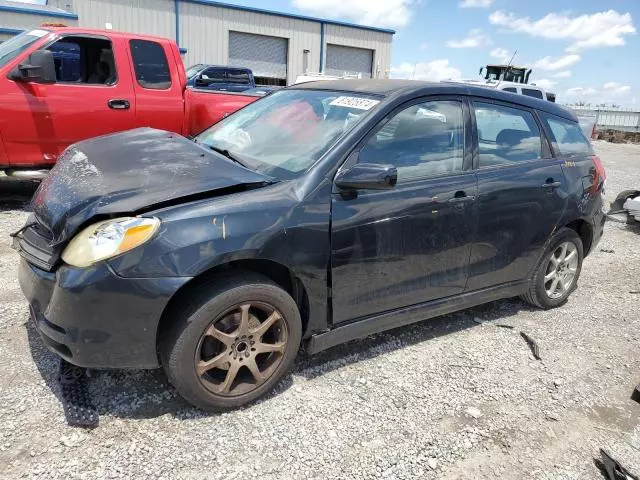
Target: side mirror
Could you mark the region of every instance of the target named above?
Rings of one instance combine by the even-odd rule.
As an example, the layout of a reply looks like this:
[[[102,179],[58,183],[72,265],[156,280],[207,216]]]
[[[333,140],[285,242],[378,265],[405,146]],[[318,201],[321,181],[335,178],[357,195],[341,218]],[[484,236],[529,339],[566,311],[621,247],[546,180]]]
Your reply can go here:
[[[32,53],[28,58],[26,63],[22,63],[10,73],[9,78],[16,81],[32,82],[37,83],[52,84],[56,82],[56,75],[54,59],[51,51],[45,50],[39,50]]]
[[[371,164],[364,163],[357,164],[350,168],[341,172],[336,176],[335,183],[338,188],[345,190],[353,190],[366,189],[385,190],[394,188],[397,182],[397,171],[396,167],[389,165]]]

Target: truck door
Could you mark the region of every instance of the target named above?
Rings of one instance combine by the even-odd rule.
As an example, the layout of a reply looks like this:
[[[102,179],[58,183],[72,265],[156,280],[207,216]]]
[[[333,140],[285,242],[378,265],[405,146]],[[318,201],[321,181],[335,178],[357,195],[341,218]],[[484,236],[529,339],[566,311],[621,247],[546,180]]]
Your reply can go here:
[[[56,71],[56,84],[41,84],[8,80],[10,92],[7,108],[12,121],[4,124],[2,132],[7,156],[11,166],[51,165],[68,145],[88,138],[129,129],[135,127],[135,104],[127,61],[127,53],[122,45],[105,36],[72,34],[58,38],[44,47],[53,52]]]
[[[178,67],[183,68],[175,62],[169,63],[167,59],[174,59],[168,42],[163,44],[154,41],[139,39],[131,39],[129,43],[134,74],[134,89],[136,101],[136,124],[141,127],[145,126],[180,133],[182,132],[184,115],[184,98],[183,85],[179,80]]]

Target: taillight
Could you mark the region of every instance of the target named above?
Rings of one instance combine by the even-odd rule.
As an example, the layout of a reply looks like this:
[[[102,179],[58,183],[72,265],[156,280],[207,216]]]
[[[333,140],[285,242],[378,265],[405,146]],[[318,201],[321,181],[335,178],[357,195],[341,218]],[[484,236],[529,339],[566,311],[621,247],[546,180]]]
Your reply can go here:
[[[606,181],[606,172],[599,156],[595,155],[593,158],[594,169],[593,174],[593,180],[591,190],[593,194],[594,194],[600,190],[604,190],[604,186]]]

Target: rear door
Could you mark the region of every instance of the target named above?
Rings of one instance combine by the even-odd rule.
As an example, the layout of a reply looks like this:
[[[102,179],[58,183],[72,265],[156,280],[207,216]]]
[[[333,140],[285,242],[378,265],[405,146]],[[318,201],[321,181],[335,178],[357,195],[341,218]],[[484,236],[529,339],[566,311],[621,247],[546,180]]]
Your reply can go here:
[[[12,165],[52,164],[68,145],[92,137],[133,128],[135,124],[135,100],[129,75],[128,54],[122,41],[99,35],[67,35],[57,39],[44,47],[53,53],[56,71],[56,84],[40,84],[7,80],[8,87],[11,92],[2,108],[9,112],[12,120],[3,125],[3,137],[8,158]]]
[[[566,206],[568,189],[561,165],[563,160],[552,158],[551,151],[536,114],[533,110],[507,103],[482,99],[475,99],[471,102],[476,131],[478,154],[474,160],[478,178],[478,227],[471,253],[470,274],[467,290],[471,291],[527,278],[543,249],[546,242],[556,228]]]
[[[332,198],[331,259],[333,320],[337,323],[461,293],[467,282],[470,247],[474,231],[476,184],[475,174],[471,169],[470,130],[466,106],[459,97],[418,100],[402,107],[379,125],[348,162],[391,164],[398,168],[398,184],[391,190],[363,190],[347,193],[336,191]]]
[[[159,42],[143,39],[130,39],[129,44],[131,55],[133,75],[133,85],[136,101],[136,122],[139,127],[150,127],[178,133],[182,132],[184,116],[184,105],[183,88],[178,70],[182,65],[178,66],[175,61],[169,62],[168,59],[174,59],[168,42]]]

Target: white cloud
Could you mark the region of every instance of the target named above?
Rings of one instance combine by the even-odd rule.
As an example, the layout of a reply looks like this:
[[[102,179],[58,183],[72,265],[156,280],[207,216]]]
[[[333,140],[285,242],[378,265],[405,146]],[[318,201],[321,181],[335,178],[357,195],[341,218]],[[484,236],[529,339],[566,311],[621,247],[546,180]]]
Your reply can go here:
[[[601,88],[587,87],[577,87],[569,88],[565,93],[567,100],[574,101],[584,101],[592,103],[608,103],[610,102],[624,100],[625,96],[631,92],[631,88],[632,87],[615,82],[606,82]]]
[[[534,63],[534,67],[543,70],[559,70],[573,65],[581,60],[580,55],[574,54],[569,54],[555,59],[550,56],[547,56],[539,60]]]
[[[625,35],[631,35],[637,33],[630,13],[622,14],[614,10],[609,10],[593,14],[586,14],[574,17],[557,13],[550,13],[538,20],[532,20],[528,17],[518,17],[512,13],[506,13],[502,11],[496,11],[489,16],[490,23],[504,27],[515,32],[526,33],[532,36],[550,39],[569,40],[571,43],[566,51],[574,52],[588,48],[607,46],[620,46],[625,45]]]
[[[487,8],[491,6],[494,2],[494,0],[461,0],[459,4],[459,8]]]
[[[503,48],[496,48],[491,51],[489,55],[493,58],[499,59],[497,60],[502,63],[506,63],[510,60],[512,56],[512,52],[510,52],[507,50]]]
[[[545,79],[534,80],[530,82],[546,90],[552,90],[553,86],[557,84],[557,82],[544,78]]]
[[[553,75],[554,78],[568,78],[572,76],[572,71],[570,70],[563,70]]]
[[[445,44],[450,48],[475,48],[480,46],[487,45],[491,43],[490,39],[485,35],[484,35],[480,29],[472,29],[469,33],[466,38],[459,40],[450,40]]]
[[[391,76],[394,78],[399,78],[436,81],[451,79],[460,79],[463,73],[458,69],[450,65],[448,59],[439,59],[430,62],[413,64],[407,62],[403,63],[396,67],[391,67]]]
[[[424,43],[420,45],[420,49],[425,50],[429,49],[432,46],[428,43]]]
[[[412,12],[409,7],[414,0],[292,0],[293,6],[303,11],[325,17],[348,19],[357,23],[367,25],[389,27],[403,27],[409,22]]]
[[[615,96],[627,93],[631,90],[631,87],[627,85],[623,85],[616,82],[608,82],[603,85],[603,90],[611,95]]]

